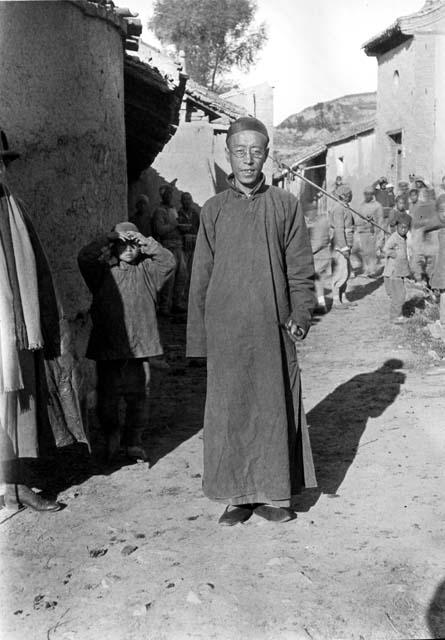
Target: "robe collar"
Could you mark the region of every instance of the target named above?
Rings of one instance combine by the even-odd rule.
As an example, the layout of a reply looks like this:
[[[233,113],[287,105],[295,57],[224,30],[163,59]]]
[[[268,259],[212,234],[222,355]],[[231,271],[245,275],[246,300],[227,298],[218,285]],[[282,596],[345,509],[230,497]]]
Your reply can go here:
[[[261,173],[260,179],[251,192],[247,194],[242,191],[236,186],[235,181],[234,174],[232,173],[227,177],[226,181],[229,187],[240,197],[247,199],[252,199],[258,195],[262,193],[268,189],[268,186],[265,182],[265,177],[263,173]]]

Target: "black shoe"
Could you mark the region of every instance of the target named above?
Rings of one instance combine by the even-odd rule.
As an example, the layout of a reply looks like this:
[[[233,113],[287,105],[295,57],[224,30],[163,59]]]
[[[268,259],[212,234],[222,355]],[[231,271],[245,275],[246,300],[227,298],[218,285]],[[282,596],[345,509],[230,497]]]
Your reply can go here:
[[[264,504],[260,505],[254,509],[254,513],[259,516],[269,521],[276,522],[287,522],[296,518],[297,516],[295,512],[291,509],[286,507],[281,507],[270,505]]]
[[[45,499],[25,485],[18,484],[16,485],[7,485],[7,490],[4,499],[6,508],[17,510],[22,506],[26,506],[36,511],[43,512],[52,512],[62,510],[62,505],[55,501]]]
[[[219,519],[219,524],[226,526],[233,526],[239,523],[243,523],[249,519],[253,513],[253,509],[251,505],[247,505],[233,506],[229,505]]]

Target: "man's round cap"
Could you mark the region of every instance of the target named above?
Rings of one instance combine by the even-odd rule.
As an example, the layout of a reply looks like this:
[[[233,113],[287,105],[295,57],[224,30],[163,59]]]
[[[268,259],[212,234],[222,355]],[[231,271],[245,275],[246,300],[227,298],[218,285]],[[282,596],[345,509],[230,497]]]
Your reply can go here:
[[[269,141],[269,137],[267,129],[263,123],[256,118],[252,117],[241,117],[232,123],[229,128],[227,132],[226,141],[228,141],[231,136],[237,133],[244,131],[256,131],[260,133],[266,137],[267,141]]]
[[[409,187],[409,183],[406,181],[399,181],[398,183],[398,187],[401,188],[405,188]]]
[[[371,186],[369,185],[364,187],[363,193],[369,193],[374,194],[375,189]]]
[[[115,231],[119,233],[124,233],[130,231],[134,232],[138,232],[138,229],[135,224],[132,223],[127,221],[123,221],[115,225],[114,230]]]

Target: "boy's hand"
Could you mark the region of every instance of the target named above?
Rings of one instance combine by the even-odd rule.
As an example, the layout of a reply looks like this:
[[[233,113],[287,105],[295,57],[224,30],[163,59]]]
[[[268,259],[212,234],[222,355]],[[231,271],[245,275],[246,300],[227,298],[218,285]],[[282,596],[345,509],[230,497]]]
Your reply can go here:
[[[160,244],[152,237],[147,237],[142,239],[145,241],[141,245],[141,247],[146,254],[152,254],[159,250],[160,246]]]

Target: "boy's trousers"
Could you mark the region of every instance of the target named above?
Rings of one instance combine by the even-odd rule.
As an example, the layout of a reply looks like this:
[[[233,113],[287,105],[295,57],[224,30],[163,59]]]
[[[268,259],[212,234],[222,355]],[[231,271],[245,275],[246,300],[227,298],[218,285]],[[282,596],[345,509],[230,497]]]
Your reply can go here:
[[[393,320],[403,315],[403,307],[406,297],[406,292],[404,278],[391,276],[392,277],[384,277],[385,290],[391,301],[390,308],[390,320]]]
[[[106,434],[120,431],[119,416],[119,405],[122,397],[126,406],[123,436],[124,443],[128,446],[141,445],[144,431],[148,428],[149,421],[150,368],[148,359],[134,358],[135,359],[101,361],[97,361],[97,405],[98,415],[102,428]]]

